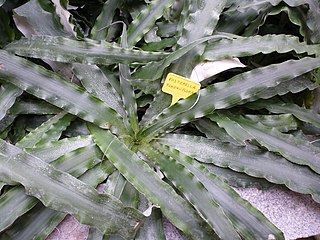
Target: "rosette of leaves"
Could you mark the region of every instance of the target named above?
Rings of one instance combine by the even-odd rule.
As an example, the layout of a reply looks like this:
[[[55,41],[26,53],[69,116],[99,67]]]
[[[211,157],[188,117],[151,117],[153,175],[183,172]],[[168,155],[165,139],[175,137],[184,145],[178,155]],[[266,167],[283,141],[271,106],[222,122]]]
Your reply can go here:
[[[238,195],[232,187],[283,185],[295,192],[310,194],[316,202],[320,202],[320,149],[317,141],[320,124],[318,97],[320,52],[319,2],[315,0],[238,1],[180,0],[125,1],[121,0],[93,1],[40,0],[18,1],[1,1],[0,100],[0,187],[0,239],[44,239],[67,214],[73,214],[80,222],[90,226],[90,239],[166,239],[161,221],[163,215],[189,239],[284,239],[283,234],[261,213]],[[169,71],[188,78],[197,64],[236,57],[248,67],[224,72],[203,81],[199,92],[170,106],[171,96],[161,92],[162,84]],[[94,188],[102,182],[107,182],[107,189],[101,194]]]

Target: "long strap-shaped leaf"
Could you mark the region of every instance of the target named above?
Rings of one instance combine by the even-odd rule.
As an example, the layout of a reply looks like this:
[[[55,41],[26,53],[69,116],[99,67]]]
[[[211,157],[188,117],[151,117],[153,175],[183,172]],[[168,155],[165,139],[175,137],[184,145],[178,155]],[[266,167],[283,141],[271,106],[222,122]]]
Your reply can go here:
[[[124,133],[125,129],[122,123],[122,119],[114,110],[107,107],[100,101],[92,96],[83,91],[83,89],[71,83],[65,81],[56,74],[26,60],[12,55],[2,50],[0,52],[0,61],[5,63],[4,68],[0,70],[0,78],[5,80],[34,95],[51,103],[52,104],[61,108],[72,114],[76,115],[85,120],[99,125],[104,128],[108,128],[112,125],[113,132]]]
[[[261,145],[265,147],[270,151],[276,152],[280,154],[292,162],[295,163],[308,166],[320,175],[320,148],[315,147],[310,143],[291,134],[284,134],[278,131],[277,129],[268,127],[260,123],[238,115],[234,115],[228,114],[226,115],[218,113],[210,116],[209,118],[214,121],[221,123],[228,133],[232,136],[236,131],[236,136],[240,141],[251,140],[256,140]]]
[[[291,130],[297,130],[298,126],[297,120],[290,114],[268,115],[260,115],[246,114],[245,117],[252,120],[252,121],[259,122],[263,125],[272,128],[274,128],[281,132],[288,132]]]
[[[194,172],[184,166],[184,164],[172,157],[172,155],[167,152],[158,152],[159,146],[156,147],[158,148],[146,147],[141,150],[149,159],[156,163],[164,173],[165,175],[195,208],[203,219],[205,219],[214,230],[220,239],[241,239],[240,237],[233,227],[230,220],[226,215],[224,211],[207,189],[203,184],[199,177],[194,174]],[[164,149],[160,149],[160,151]]]
[[[22,90],[18,88],[13,85],[6,83],[8,84],[2,84],[0,87],[0,120],[4,118],[8,110],[12,107],[15,102],[17,97],[20,96],[23,92]]]
[[[111,194],[119,199],[124,205],[129,207],[138,208],[138,206],[139,192],[123,177],[119,171],[114,171],[108,178],[106,183],[107,187],[105,190],[108,194]],[[111,235],[104,238],[107,240],[115,240],[119,239],[119,236],[115,235]],[[144,211],[145,209],[141,210]]]
[[[229,143],[224,143],[217,140],[213,140],[197,136],[192,136],[181,134],[171,134],[158,140],[162,144],[164,144],[178,150],[187,155],[205,163],[212,163],[217,166],[226,168],[227,167],[238,172],[243,172],[253,177],[264,178],[271,182],[279,184],[284,184],[290,189],[297,192],[307,194],[311,194],[315,201],[320,202],[320,176],[307,167],[294,164],[288,161],[284,158],[278,155],[260,149],[251,145],[240,146]]]
[[[319,43],[319,25],[316,19],[318,19],[320,13],[319,10],[319,2],[316,0],[267,0],[265,1],[254,2],[254,4],[250,1],[238,1],[226,11],[224,13],[222,16],[222,20],[218,27],[219,31],[237,33],[241,32],[243,29],[259,16],[262,16],[269,12],[272,8],[272,7],[284,2],[291,7],[301,6],[305,4],[309,4],[309,10],[306,15],[305,13],[301,14],[299,21],[305,23],[312,33],[308,33],[306,29],[301,29],[300,32],[303,36],[310,35],[310,37],[314,43]],[[289,12],[290,20],[297,25],[297,21],[292,21],[291,17]],[[298,25],[301,26],[300,22]]]
[[[135,134],[137,133],[139,129],[138,122],[137,109],[137,105],[134,91],[133,87],[130,82],[131,76],[130,70],[128,65],[126,64],[119,64],[119,71],[120,85],[122,96],[122,100],[127,114],[126,115],[129,126],[127,126],[129,132],[131,131]],[[126,26],[123,26],[123,29],[121,37],[121,47],[128,48]]]
[[[155,21],[163,15],[163,12],[173,4],[174,0],[156,0],[154,1],[153,1],[143,10],[141,12],[137,17],[137,18],[132,21],[128,28],[128,45],[130,46],[134,46],[141,38],[144,34],[148,32],[150,28],[154,25]]]
[[[25,190],[22,186],[16,186],[8,191],[0,197],[0,212],[1,216],[0,225],[0,231],[2,231],[10,226],[16,219],[24,214],[35,206],[39,202],[36,198],[26,195]],[[78,177],[102,160],[98,159],[96,146],[92,144],[83,148],[78,149],[52,162],[52,165],[76,177]],[[51,159],[46,159],[47,163]]]
[[[301,1],[293,0],[284,0],[288,5],[293,6],[298,6],[303,4],[307,4],[309,5],[309,9],[307,13],[306,20],[307,25],[310,30],[311,30],[310,39],[315,43],[320,43],[320,25],[318,21],[318,20],[320,16],[320,6],[319,1],[315,0],[305,0]]]
[[[92,138],[89,134],[89,136],[80,136],[72,138],[65,138],[61,140],[57,141],[52,141],[45,144],[43,144],[34,148],[27,148],[24,150],[31,154],[36,156],[41,159],[47,161],[45,162],[50,162],[66,154],[79,148],[85,147],[90,145],[94,142]]]
[[[135,240],[146,240],[144,239],[153,240],[166,240],[163,224],[162,217],[161,209],[153,208],[152,211],[151,215],[148,217],[144,223],[139,229],[136,236],[135,235]],[[148,209],[149,206],[150,208],[149,202],[141,193],[139,196],[139,209]]]
[[[7,1],[5,0],[1,0],[0,3],[0,7]]]
[[[275,35],[253,36],[245,38],[243,37],[239,37],[232,39],[231,38],[225,39],[208,44],[202,57],[203,59],[208,60],[218,60],[228,58],[249,56],[260,53],[268,54],[277,51],[275,52],[283,53],[293,51],[297,53],[307,53],[310,55],[314,54],[319,55],[320,53],[320,45],[307,45],[306,43],[300,42],[298,37],[287,35],[280,34],[282,35]]]
[[[124,0],[108,0],[110,1],[106,1],[99,16],[97,18],[94,25],[91,30],[91,38],[97,40],[102,40],[106,39],[108,28],[112,22],[116,11],[116,9],[120,7],[123,1]]]
[[[105,233],[116,233],[126,238],[132,237],[143,219],[143,215],[135,209],[124,207],[120,201],[109,195],[104,194],[100,194],[93,188],[68,174],[58,170],[52,166],[44,162],[38,158],[24,152],[20,149],[0,139],[0,166],[1,171],[0,180],[4,178],[8,178],[20,183],[25,187],[28,194],[36,197],[40,200],[47,206],[56,210],[63,211],[75,215],[80,222],[97,227],[101,231]]]
[[[198,39],[212,35],[217,24],[221,13],[226,5],[226,0],[219,0],[215,1],[202,1],[200,5],[197,1],[190,1],[189,9],[190,15],[188,19],[185,23],[183,29],[182,34],[178,42],[178,46],[184,46]],[[189,77],[193,69],[200,61],[200,57],[203,53],[205,49],[205,45],[199,45],[177,61],[170,70],[185,77]]]
[[[41,204],[41,202],[37,202],[39,203],[28,212],[21,217],[17,219],[15,223],[8,229],[2,232],[0,239],[3,240],[15,240],[36,239],[45,239],[57,226],[67,215],[66,213],[59,212],[52,209],[46,207]],[[41,232],[40,235],[36,233]],[[46,230],[49,228],[49,231]]]
[[[17,219],[14,225],[4,232],[0,238],[0,240],[3,235],[4,238],[9,237],[16,240],[35,239],[43,239],[47,237],[56,227],[67,214],[55,211],[51,209],[47,208],[40,203],[39,203],[26,214]],[[102,163],[97,165],[89,170],[83,175],[80,178],[80,180],[91,186],[96,187],[100,183],[105,180],[108,176],[114,169],[113,165],[108,161],[103,161]]]
[[[212,230],[208,229],[209,226],[198,217],[197,214],[188,203],[173,190],[168,184],[161,180],[157,174],[143,161],[133,152],[129,149],[113,135],[108,131],[100,129],[93,125],[90,125],[90,129],[98,146],[99,146],[102,151],[126,179],[140,192],[144,194],[149,201],[159,206],[164,214],[169,220],[186,234],[190,236],[194,239],[211,239],[215,236]]]
[[[113,195],[119,199],[120,199],[122,203],[126,206],[128,206],[136,208],[138,207],[138,201],[139,195],[136,189],[123,177],[119,171],[114,171],[108,178],[106,184],[108,187],[104,190],[108,193]]]
[[[213,35],[213,36],[201,38],[194,41],[182,47],[171,53],[167,56],[161,60],[156,62],[151,62],[140,69],[134,73],[132,74],[133,78],[141,79],[145,80],[152,81],[159,79],[163,74],[164,70],[172,63],[177,60],[181,58],[193,49],[199,45],[209,40],[213,40],[214,41],[219,40],[223,38],[228,36],[220,35]]]
[[[61,37],[51,36],[33,36],[29,38],[23,38],[17,41],[11,43],[6,46],[6,50],[15,53],[19,55],[61,62],[91,64],[101,64],[105,65],[117,63],[130,63],[134,62],[147,63],[147,62],[160,60],[168,54],[153,52],[148,52],[139,50],[125,49],[106,42],[98,42],[93,40],[79,41]]]
[[[261,92],[251,97],[250,96],[249,102],[255,101],[259,99],[267,99],[273,97],[277,95],[281,96],[286,94],[289,93],[296,93],[301,92],[304,90],[313,90],[320,86],[312,80],[308,74],[304,74],[293,79],[287,80],[288,81],[285,80],[279,84],[277,86],[268,88]],[[293,81],[296,84],[292,84]]]
[[[266,89],[277,86],[283,80],[291,79],[318,67],[320,67],[320,58],[307,58],[309,57],[298,60],[291,60],[278,64],[271,65],[266,67],[260,68],[235,76],[227,81],[215,84],[202,90],[200,90],[199,95],[195,94],[187,99],[180,102],[167,109],[159,116],[146,128],[141,130],[139,138],[144,139],[150,139],[161,132],[163,133],[174,128],[182,123],[186,123],[206,115],[216,109],[228,108],[236,105],[241,102],[242,103]]]
[[[152,62],[141,68],[141,70],[133,74],[133,77],[136,77],[142,80],[153,81],[161,77],[168,66],[175,61],[179,59],[196,47],[201,44],[209,40],[219,40],[226,36],[220,35],[214,35],[209,37],[205,37],[194,41],[187,45],[175,51],[168,56],[164,59],[160,61],[156,62]],[[154,118],[170,105],[171,100],[169,95],[165,94],[161,91],[159,87],[153,101],[150,106],[147,110],[140,123],[141,127],[142,126],[146,125],[150,120]]]
[[[26,3],[15,9],[14,19],[17,27],[25,36],[30,36],[33,34],[45,35],[60,36],[70,35],[65,31],[60,23],[59,18],[55,11],[55,8],[49,3],[45,0],[31,0]]]
[[[234,4],[220,16],[220,20],[216,30],[223,32],[225,32],[237,34],[244,30],[247,25],[248,25],[256,18],[260,15],[263,15],[269,11],[272,7],[271,2],[275,2],[279,3],[281,0],[266,0],[262,1],[255,2],[249,1],[242,1],[232,2]]]
[[[110,83],[110,79],[102,72],[100,68],[95,65],[76,64],[72,64],[72,68],[75,74],[81,82],[84,88],[91,94],[95,96],[101,100],[109,107],[117,111],[117,113],[123,117],[125,114],[122,103],[121,98],[115,90]]]
[[[198,179],[203,187],[207,189],[211,196],[219,206],[223,207],[225,213],[233,224],[236,229],[244,239],[250,239],[254,240],[259,239],[267,239],[272,235],[277,239],[283,239],[282,233],[262,214],[258,211],[249,203],[242,199],[235,191],[216,176],[212,174],[202,165],[193,159],[183,154],[166,147],[156,146],[163,153],[169,156],[177,162],[176,167],[180,165],[189,170],[194,177]],[[169,176],[172,169],[165,168]],[[229,236],[221,239],[234,239]],[[179,181],[178,178],[172,181]],[[182,189],[181,191],[186,191],[186,189]],[[172,176],[173,180],[176,177]],[[201,195],[197,197],[203,197]],[[209,214],[207,211],[205,214]],[[217,220],[221,222],[221,219]]]
[[[200,3],[191,1],[188,10],[184,9],[183,11],[189,11],[189,15],[187,21],[183,24],[184,28],[182,32],[182,35],[177,43],[181,46],[184,46],[198,39],[211,35],[215,28],[218,22],[220,15],[226,4],[227,0],[220,0],[216,1],[204,1]]]
[[[232,187],[243,188],[249,188],[253,187],[259,189],[267,189],[272,187],[275,185],[263,178],[259,178],[248,175],[245,173],[241,172],[237,172],[229,168],[227,168],[219,167],[211,163],[200,163],[202,164],[211,172],[218,177],[224,182],[228,184],[228,185]]]
[[[316,113],[311,110],[304,108],[292,103],[287,103],[281,102],[277,103],[267,102],[258,102],[250,104],[247,106],[250,108],[258,109],[265,108],[271,112],[274,113],[289,113],[293,115],[300,120],[305,122],[310,123],[316,127],[320,128],[320,115]]]
[[[56,114],[62,111],[58,108],[44,101],[31,99],[27,99],[25,100],[18,101],[9,109],[9,114],[19,115],[20,114],[26,114],[45,115]]]
[[[52,117],[48,120],[35,129],[30,132],[16,144],[17,147],[22,148],[32,148],[38,144],[48,143],[49,142],[53,141],[57,141],[60,137],[63,131],[69,126],[71,122],[75,117],[72,115],[68,114],[65,112],[61,112],[56,115]]]
[[[201,132],[209,139],[213,139],[218,140],[222,142],[236,144],[234,145],[239,145],[237,141],[229,135],[227,133],[224,129],[219,127],[217,123],[213,122],[208,119],[203,118],[198,120],[193,123],[197,129]]]

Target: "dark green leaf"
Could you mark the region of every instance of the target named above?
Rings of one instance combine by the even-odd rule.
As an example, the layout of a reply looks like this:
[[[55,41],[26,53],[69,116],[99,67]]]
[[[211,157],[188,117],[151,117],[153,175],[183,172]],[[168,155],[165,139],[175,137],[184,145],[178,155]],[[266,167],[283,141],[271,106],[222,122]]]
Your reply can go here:
[[[105,194],[101,195],[95,189],[66,173],[58,170],[52,166],[44,162],[38,158],[24,152],[18,148],[1,140],[0,149],[1,180],[8,178],[21,183],[26,189],[28,195],[32,195],[40,199],[44,204],[53,209],[66,212],[75,215],[82,223],[94,226],[105,233],[116,233],[126,238],[132,237],[135,233],[136,229],[136,225],[142,221],[143,215],[134,209],[124,207],[121,202],[111,196]],[[93,214],[96,217],[92,218]]]

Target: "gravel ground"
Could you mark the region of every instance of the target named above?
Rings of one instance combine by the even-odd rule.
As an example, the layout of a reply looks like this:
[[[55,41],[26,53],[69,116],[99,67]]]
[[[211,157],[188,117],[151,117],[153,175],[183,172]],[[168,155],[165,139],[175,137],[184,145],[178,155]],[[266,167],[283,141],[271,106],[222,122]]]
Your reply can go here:
[[[237,192],[245,199],[258,209],[272,222],[281,230],[284,232],[286,239],[290,239],[303,238],[320,234],[320,204],[314,202],[310,196],[296,193],[279,187],[263,191],[255,188],[237,189]]]
[[[267,190],[260,190],[255,188],[237,189],[236,190],[240,195],[258,209],[285,234],[286,239],[292,239],[303,238],[320,234],[320,204],[314,202],[310,196],[295,193],[279,187],[275,187]],[[87,239],[88,231],[88,227],[80,224],[71,216],[67,216],[66,218],[46,240],[83,240]],[[178,230],[174,227],[166,220],[164,220],[164,227],[166,234],[167,240],[183,240]]]

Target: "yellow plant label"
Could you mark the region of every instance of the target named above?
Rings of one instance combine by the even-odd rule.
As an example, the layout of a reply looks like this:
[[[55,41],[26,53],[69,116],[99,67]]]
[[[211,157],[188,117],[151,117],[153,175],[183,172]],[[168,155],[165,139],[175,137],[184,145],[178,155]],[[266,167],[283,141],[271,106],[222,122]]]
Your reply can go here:
[[[167,76],[163,86],[162,89],[163,92],[167,93],[172,95],[172,99],[171,106],[176,103],[179,99],[184,99],[199,91],[201,84],[192,81],[188,79],[173,73],[169,73]]]

